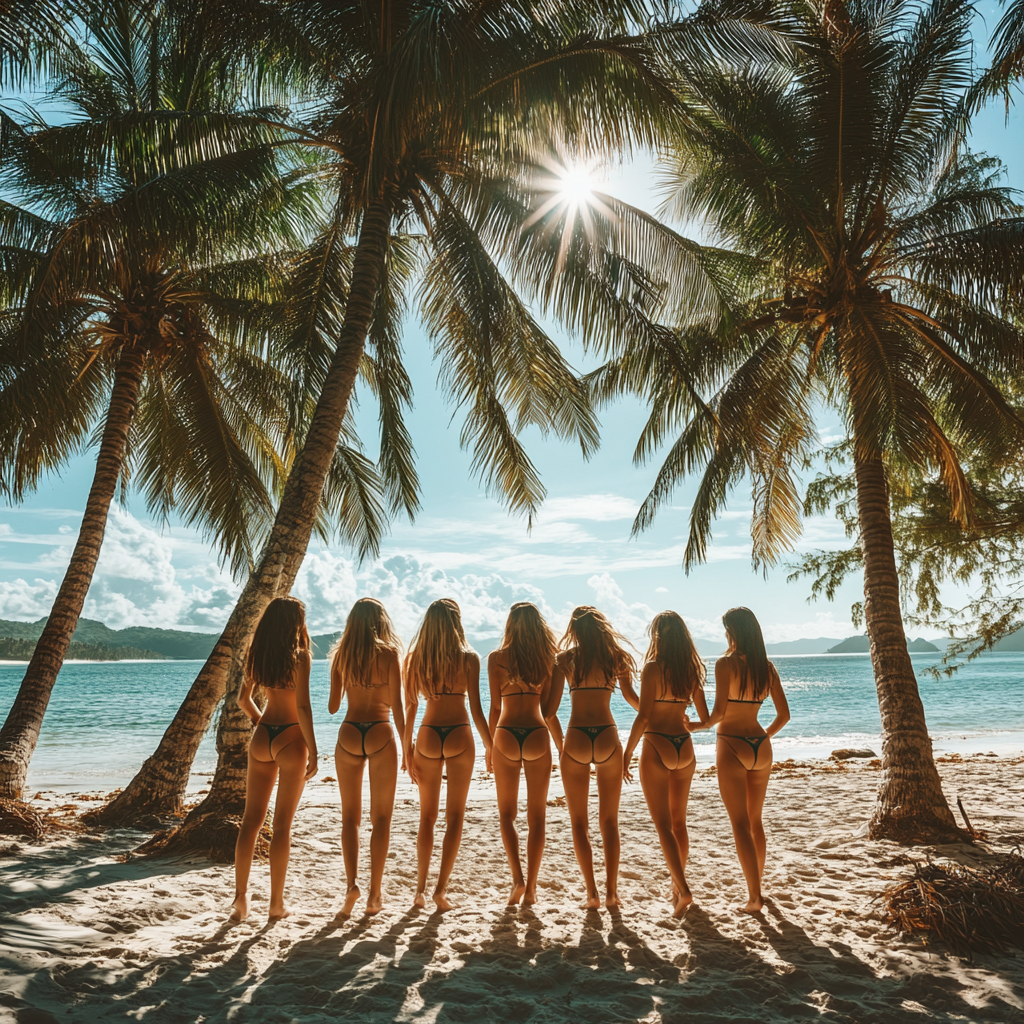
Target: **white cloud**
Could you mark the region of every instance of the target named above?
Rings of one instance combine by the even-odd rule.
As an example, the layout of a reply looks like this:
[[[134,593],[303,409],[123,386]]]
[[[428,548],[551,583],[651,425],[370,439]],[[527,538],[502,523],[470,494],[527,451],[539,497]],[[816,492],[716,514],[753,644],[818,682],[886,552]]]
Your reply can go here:
[[[493,638],[501,635],[510,605],[518,601],[533,601],[549,619],[554,614],[540,589],[529,584],[515,583],[497,574],[457,576],[408,555],[396,555],[361,568],[346,557],[324,550],[308,555],[292,592],[306,603],[309,626],[316,633],[340,629],[351,606],[358,597],[374,596],[384,603],[401,636],[408,643],[417,628],[428,605],[441,597],[452,597],[460,606],[466,632],[472,638]]]
[[[0,618],[28,621],[34,621],[48,614],[49,609],[57,592],[57,581],[36,579],[31,583],[19,578],[0,583]]]
[[[0,536],[10,536],[13,532],[13,531],[10,525],[6,523],[0,523]]]

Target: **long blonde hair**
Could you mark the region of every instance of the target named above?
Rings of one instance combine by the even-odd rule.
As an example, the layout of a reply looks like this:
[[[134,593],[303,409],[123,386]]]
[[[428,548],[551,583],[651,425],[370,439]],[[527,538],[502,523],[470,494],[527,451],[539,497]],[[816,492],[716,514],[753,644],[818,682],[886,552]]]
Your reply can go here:
[[[293,674],[299,655],[310,651],[310,640],[306,624],[304,603],[290,596],[275,598],[269,603],[256,627],[246,656],[245,669],[247,676],[257,684],[266,688],[290,688],[294,686]]]
[[[463,667],[463,656],[473,650],[466,640],[458,604],[450,598],[444,598],[433,602],[427,609],[422,623],[410,646],[405,662],[406,685],[412,692],[429,697],[451,692],[450,681]]]
[[[507,619],[502,643],[498,650],[507,652],[508,670],[509,679],[518,681],[530,687],[542,687],[551,673],[558,647],[555,635],[535,605],[529,602],[518,602],[511,607]]]
[[[703,687],[706,675],[706,669],[685,623],[678,613],[669,610],[656,614],[649,627],[650,643],[644,663],[660,665],[666,690],[679,699],[691,700],[696,690]]]
[[[348,616],[343,634],[329,652],[331,685],[339,684],[342,696],[350,686],[371,686],[373,660],[382,651],[389,651],[399,655],[401,648],[401,642],[383,605],[374,598],[364,597],[354,603]]]
[[[593,606],[578,606],[573,612],[565,633],[560,642],[560,649],[571,654],[573,681],[579,687],[595,667],[600,668],[607,680],[626,673],[632,677],[636,670],[635,659],[625,648],[630,642],[615,630],[603,613]]]

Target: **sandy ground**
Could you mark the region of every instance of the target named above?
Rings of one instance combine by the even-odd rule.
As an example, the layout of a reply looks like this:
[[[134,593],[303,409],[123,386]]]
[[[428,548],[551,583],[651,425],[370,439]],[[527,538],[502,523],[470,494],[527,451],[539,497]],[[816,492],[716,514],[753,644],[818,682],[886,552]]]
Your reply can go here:
[[[770,1022],[801,1020],[849,1022],[1024,1021],[1024,956],[978,957],[973,964],[887,933],[872,901],[885,886],[906,873],[905,849],[865,839],[878,771],[864,765],[836,771],[821,763],[777,770],[768,792],[769,857],[765,887],[771,903],[762,920],[734,914],[745,893],[713,771],[700,770],[692,787],[690,880],[697,902],[681,923],[670,918],[669,881],[638,784],[624,788],[622,914],[577,910],[582,894],[564,806],[549,806],[548,844],[537,906],[509,912],[503,905],[509,883],[489,781],[481,774],[472,792],[464,841],[450,890],[459,908],[446,915],[410,911],[415,871],[416,803],[407,787],[399,791],[383,909],[379,917],[334,921],[343,887],[337,794],[333,784],[317,780],[309,786],[297,819],[289,891],[294,917],[266,926],[266,867],[253,871],[254,918],[240,926],[225,926],[234,883],[230,867],[117,859],[143,837],[127,831],[71,835],[41,847],[4,845],[0,866],[0,1021],[22,1024],[132,1020],[147,1022],[508,1021]],[[990,848],[943,847],[931,853],[975,864],[1024,840],[1022,760],[979,756],[940,764],[948,798],[961,796],[976,825],[988,832]],[[42,794],[39,804],[67,803],[67,797]]]

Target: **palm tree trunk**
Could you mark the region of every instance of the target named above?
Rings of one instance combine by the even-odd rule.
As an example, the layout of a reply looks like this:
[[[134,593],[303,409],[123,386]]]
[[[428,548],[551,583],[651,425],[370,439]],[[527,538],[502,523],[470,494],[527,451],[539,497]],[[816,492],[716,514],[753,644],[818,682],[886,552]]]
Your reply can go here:
[[[911,842],[962,839],[942,791],[912,662],[908,651],[901,610],[885,470],[881,457],[855,451],[854,462],[864,574],[865,617],[882,723],[883,775],[870,828],[872,837]]]
[[[124,346],[119,356],[92,483],[79,533],[69,565],[0,736],[0,799],[20,800],[26,782],[28,767],[36,745],[49,698],[78,622],[100,553],[110,506],[122,471],[129,430],[135,414],[145,366],[145,352],[133,347]]]
[[[257,569],[251,574],[228,626],[218,645],[222,652],[214,665],[212,654],[192,688],[204,687],[207,694],[227,695],[222,717],[224,732],[218,729],[218,765],[208,797],[189,814],[174,847],[175,854],[194,838],[203,843],[197,823],[208,815],[230,815],[237,804],[239,784],[244,798],[244,764],[251,724],[237,720],[237,696],[242,656],[253,629],[272,598],[288,593],[305,555],[324,485],[336,449],[361,360],[384,265],[390,224],[390,211],[384,202],[369,205],[362,223],[342,330],[302,448],[294,461],[273,526]],[[173,779],[173,793],[164,785],[161,793],[151,785],[129,786],[134,807],[146,807],[146,813],[165,813],[179,809],[189,774],[180,767],[190,763],[214,708],[207,696],[202,715],[203,728],[178,729],[169,753],[180,762]]]

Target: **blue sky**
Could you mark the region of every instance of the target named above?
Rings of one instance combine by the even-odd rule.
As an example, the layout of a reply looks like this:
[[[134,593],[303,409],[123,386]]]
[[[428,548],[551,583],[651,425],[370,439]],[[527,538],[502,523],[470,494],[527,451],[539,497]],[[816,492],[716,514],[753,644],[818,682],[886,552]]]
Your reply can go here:
[[[650,530],[637,540],[628,537],[634,513],[651,485],[656,464],[634,467],[631,454],[645,415],[638,402],[622,402],[602,413],[602,448],[590,462],[583,462],[578,449],[529,431],[525,443],[540,470],[549,495],[531,532],[519,518],[510,517],[470,474],[470,456],[458,446],[460,419],[438,394],[427,342],[414,321],[406,328],[405,349],[415,388],[415,407],[410,418],[423,486],[423,508],[414,525],[396,521],[378,560],[359,566],[343,546],[313,543],[296,587],[316,632],[338,628],[354,598],[371,593],[384,600],[407,639],[428,602],[443,595],[459,600],[470,636],[482,641],[498,634],[511,601],[535,600],[560,628],[576,603],[597,603],[627,635],[639,638],[654,611],[673,607],[687,619],[697,637],[721,638],[720,615],[731,605],[747,604],[760,616],[768,640],[850,635],[849,607],[860,597],[860,581],[848,583],[835,603],[808,604],[805,584],[787,584],[785,566],[776,567],[766,580],[750,566],[749,495],[740,489],[717,526],[707,563],[685,576],[680,566],[693,484],[681,488]],[[116,627],[138,624],[212,630],[222,625],[239,588],[198,535],[175,524],[151,521],[141,500],[134,497],[114,511],[85,614]],[[34,619],[46,614],[67,563],[94,466],[88,452],[49,479],[19,507],[0,506],[0,618]],[[1002,108],[995,104],[978,118],[971,146],[1002,157],[1013,186],[1024,189],[1024,122],[1019,105],[1006,125]],[[629,167],[607,170],[604,189],[643,208],[655,209],[649,161],[639,160]],[[843,531],[832,518],[808,520],[800,549],[843,545]],[[359,416],[372,440],[372,403],[367,401]],[[996,4],[979,5],[992,26]]]

